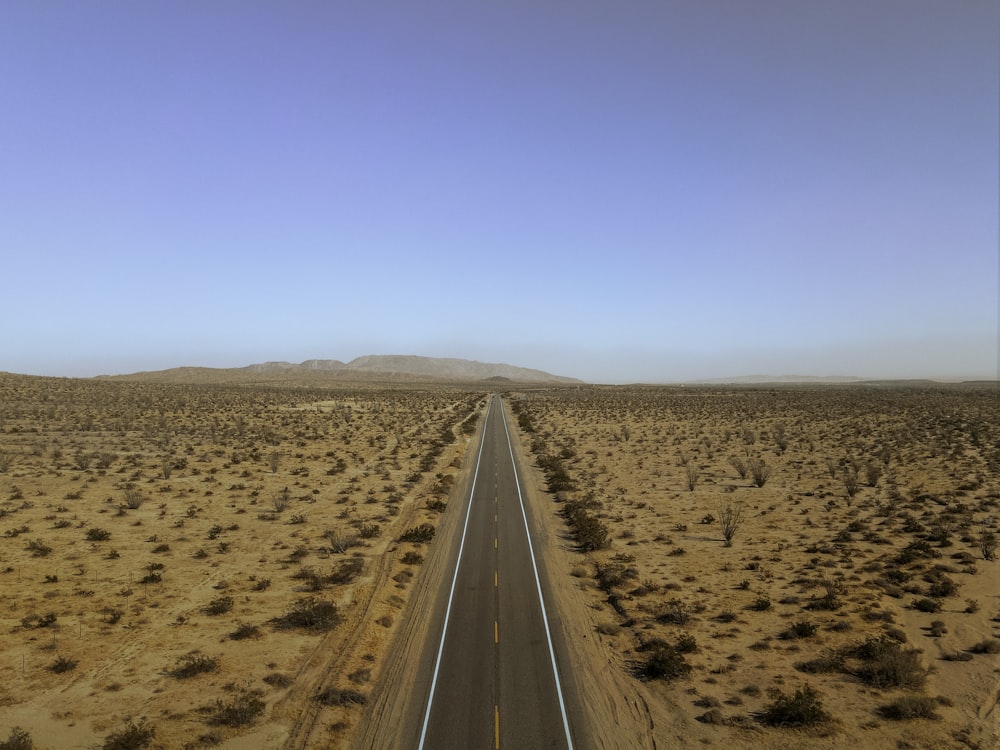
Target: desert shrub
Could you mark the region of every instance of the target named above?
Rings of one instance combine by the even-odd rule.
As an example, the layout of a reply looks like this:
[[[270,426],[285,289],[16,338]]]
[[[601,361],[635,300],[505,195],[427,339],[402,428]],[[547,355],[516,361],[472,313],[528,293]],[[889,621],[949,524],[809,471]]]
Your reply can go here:
[[[289,686],[294,683],[294,679],[288,675],[275,672],[273,672],[266,675],[262,678],[263,682],[273,687],[281,689]]]
[[[929,671],[921,665],[919,653],[916,649],[904,649],[899,642],[884,636],[871,638],[853,649],[851,655],[861,660],[862,664],[853,673],[865,682],[877,688],[904,688],[917,689],[924,686]]]
[[[206,615],[213,616],[221,615],[227,613],[232,610],[234,602],[233,597],[224,595],[215,598],[207,605],[202,610]]]
[[[994,638],[990,638],[979,642],[968,649],[970,653],[981,654],[1000,654],[1000,640]]]
[[[268,578],[263,578],[256,581],[255,582],[252,588],[253,591],[263,591],[268,589],[271,584],[271,580]]]
[[[427,523],[423,523],[416,527],[413,527],[405,531],[399,538],[399,542],[407,542],[415,544],[420,544],[430,542],[433,538],[435,534],[435,529],[433,525]]]
[[[803,620],[793,623],[783,635],[787,639],[795,639],[812,637],[817,633],[817,627],[813,622]]]
[[[60,656],[47,668],[54,673],[60,674],[74,670],[78,664],[77,660],[64,656]]]
[[[941,611],[941,603],[933,599],[926,598],[922,598],[913,601],[912,606],[919,611],[929,613],[935,613]]]
[[[674,598],[666,602],[657,613],[656,618],[657,622],[681,625],[686,625],[691,617],[684,603],[678,599]]]
[[[905,565],[922,558],[929,558],[938,557],[939,555],[926,540],[915,540],[902,549],[895,559],[896,565]]]
[[[845,666],[845,659],[843,655],[835,652],[831,652],[812,660],[794,665],[797,669],[802,672],[810,674],[823,674],[839,672],[844,670]]]
[[[839,581],[834,579],[825,578],[819,583],[824,589],[824,595],[810,602],[807,608],[813,610],[832,611],[841,608],[841,602],[840,597],[844,590],[843,584]]]
[[[699,476],[698,467],[693,462],[689,462],[685,467],[685,473],[686,485],[690,491],[693,491],[696,487]]]
[[[933,637],[941,637],[948,632],[945,622],[941,620],[936,620],[931,622],[929,629],[929,634]]]
[[[945,574],[941,573],[933,576],[927,591],[927,595],[934,598],[944,598],[953,596],[957,594],[959,587],[958,583]]]
[[[858,474],[856,470],[849,466],[845,466],[842,475],[845,490],[848,500],[853,499],[860,487],[860,483]]]
[[[772,468],[767,465],[764,457],[752,457],[748,459],[748,465],[749,471],[753,479],[754,485],[759,488],[764,486],[772,474]]]
[[[621,586],[628,580],[633,579],[638,576],[638,571],[635,567],[627,566],[623,563],[618,561],[611,561],[607,563],[595,562],[595,578],[600,588],[608,593],[614,588]]]
[[[740,479],[745,479],[747,476],[748,468],[745,462],[739,457],[735,456],[731,456],[728,460],[730,464],[736,471]]]
[[[381,529],[379,525],[375,523],[368,523],[362,525],[359,529],[359,534],[362,539],[372,539],[378,537],[381,532]]]
[[[414,551],[408,551],[402,556],[401,560],[402,564],[411,565],[419,564],[423,562],[423,556]]]
[[[690,673],[692,667],[686,660],[684,654],[671,645],[658,645],[652,648],[649,656],[646,661],[639,665],[637,672],[642,678],[669,681],[683,677]]]
[[[123,506],[128,509],[135,510],[141,507],[144,503],[145,499],[140,491],[134,488],[127,488],[122,492]]]
[[[940,718],[935,709],[939,703],[936,699],[926,696],[903,696],[886,705],[879,708],[879,712],[883,717],[893,720],[907,720],[922,718],[936,720]]]
[[[102,746],[102,750],[138,750],[149,746],[155,735],[155,728],[147,724],[144,717],[137,725],[131,719],[127,720],[124,728],[109,735],[105,740]]]
[[[751,610],[758,611],[766,611],[770,609],[772,605],[770,597],[761,593],[749,607]]]
[[[537,460],[539,467],[543,469],[547,482],[547,488],[550,493],[566,492],[575,489],[575,485],[559,458],[551,455],[540,455]]]
[[[364,560],[360,557],[352,557],[341,562],[335,570],[331,572],[328,578],[329,582],[333,584],[345,584],[355,579],[363,571]]]
[[[359,536],[352,534],[345,534],[336,530],[329,530],[323,534],[324,538],[329,542],[331,552],[338,554],[344,554],[349,549],[360,545]]]
[[[983,527],[980,532],[979,539],[979,546],[984,559],[990,561],[996,557],[997,543],[997,535],[990,529]]]
[[[582,551],[593,551],[607,547],[610,542],[610,532],[606,525],[594,515],[589,512],[587,501],[572,500],[566,502],[563,507],[561,513],[567,521],[579,546]]]
[[[683,654],[694,653],[698,652],[699,648],[696,640],[694,636],[688,633],[685,633],[680,636],[677,641],[675,647],[677,651]]]
[[[272,619],[271,623],[278,629],[300,629],[317,632],[328,631],[337,626],[342,620],[335,603],[310,597],[294,601],[283,616]]]
[[[15,726],[9,731],[8,738],[4,741],[0,741],[0,750],[33,750],[33,741],[30,734],[19,727]]]
[[[819,693],[812,686],[805,685],[790,696],[779,690],[774,690],[772,694],[772,702],[759,716],[762,723],[775,727],[796,727],[811,726],[829,721],[831,717],[823,708]]]
[[[22,618],[21,624],[23,628],[46,628],[55,625],[58,616],[54,613],[47,613],[46,615],[40,616],[36,614],[31,614]]]
[[[210,723],[230,727],[241,727],[253,723],[264,710],[266,706],[265,702],[261,699],[259,691],[253,690],[239,689],[229,702],[225,702],[220,699],[216,701]]]
[[[86,540],[92,542],[106,541],[106,540],[110,539],[111,533],[107,530],[94,527],[88,529],[85,535]]]
[[[27,543],[27,548],[34,557],[47,557],[52,551],[52,547],[46,544],[37,538]]]
[[[725,542],[725,546],[731,546],[733,538],[746,519],[746,509],[742,502],[727,502],[718,509],[718,518]]]
[[[363,705],[368,701],[365,695],[353,689],[344,689],[333,687],[327,687],[319,693],[315,695],[313,699],[325,706]]]
[[[201,674],[218,671],[220,667],[220,659],[216,656],[209,656],[197,653],[189,653],[180,657],[174,667],[166,673],[176,679],[188,679]]]
[[[233,640],[255,639],[260,637],[261,633],[259,626],[244,622],[240,622],[235,630],[229,634],[229,638]]]

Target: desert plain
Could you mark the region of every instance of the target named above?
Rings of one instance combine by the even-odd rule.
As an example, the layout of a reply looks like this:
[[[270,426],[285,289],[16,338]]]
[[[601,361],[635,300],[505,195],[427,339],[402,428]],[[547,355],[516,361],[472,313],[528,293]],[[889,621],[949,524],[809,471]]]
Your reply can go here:
[[[317,748],[357,746],[372,694],[401,687],[379,682],[388,654],[406,652],[417,592],[440,585],[441,566],[429,563],[455,525],[448,509],[468,487],[470,455],[487,395],[502,391],[525,477],[526,492],[559,626],[588,717],[576,730],[582,747],[997,748],[1000,687],[1000,579],[996,555],[1000,518],[1000,412],[996,384],[860,384],[848,386],[522,387],[512,383],[181,383],[0,376],[0,748]]]

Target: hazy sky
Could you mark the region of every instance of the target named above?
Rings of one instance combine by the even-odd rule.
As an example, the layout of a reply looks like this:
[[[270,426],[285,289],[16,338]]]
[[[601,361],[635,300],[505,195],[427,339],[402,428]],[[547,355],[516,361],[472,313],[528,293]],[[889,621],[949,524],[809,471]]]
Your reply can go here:
[[[998,377],[1000,3],[990,0],[540,0],[393,2],[4,0],[0,16],[0,371],[81,376],[190,365],[239,366],[267,360],[350,359],[363,354],[420,354],[506,362],[599,382],[664,381],[758,373]]]

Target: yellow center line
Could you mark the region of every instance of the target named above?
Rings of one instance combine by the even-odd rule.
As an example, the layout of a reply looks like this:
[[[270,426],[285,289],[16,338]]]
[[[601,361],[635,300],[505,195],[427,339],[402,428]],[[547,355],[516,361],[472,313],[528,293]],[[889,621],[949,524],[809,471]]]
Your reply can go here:
[[[498,549],[498,538],[495,537],[495,549]]]
[[[498,587],[498,571],[495,571],[495,579],[494,584],[495,582],[495,587]]]
[[[498,623],[499,622],[495,621],[495,643],[499,643]]]
[[[499,711],[498,706],[495,706],[495,748],[499,750],[500,746],[500,726]]]

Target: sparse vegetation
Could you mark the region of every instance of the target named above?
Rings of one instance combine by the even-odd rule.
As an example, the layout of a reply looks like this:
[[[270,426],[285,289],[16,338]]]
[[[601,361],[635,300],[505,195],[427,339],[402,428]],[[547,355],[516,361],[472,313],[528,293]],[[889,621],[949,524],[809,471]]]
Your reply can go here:
[[[945,693],[952,678],[976,684],[994,667],[992,565],[980,543],[1000,531],[1000,435],[993,392],[981,386],[738,388],[579,388],[530,391],[517,398],[522,447],[534,457],[545,492],[528,498],[535,512],[557,514],[546,538],[570,557],[566,570],[549,569],[553,581],[570,586],[596,628],[585,633],[656,686],[692,718],[706,710],[684,696],[695,687],[717,721],[705,729],[720,743],[770,703],[763,691],[774,684],[793,694],[795,674],[845,698],[836,708],[838,741],[877,737],[892,744],[908,726],[952,739],[957,715],[976,717],[976,706],[946,712],[934,698],[939,721],[896,722],[882,708],[920,688],[875,686],[892,681],[856,650],[873,637],[894,640],[925,689]],[[164,644],[181,642],[203,654],[226,648],[216,672],[193,677],[206,722],[252,680],[277,701],[292,683],[308,697],[320,690],[301,672],[303,635],[313,643],[333,623],[332,644],[350,637],[359,621],[389,638],[403,617],[425,549],[396,541],[425,523],[448,529],[448,494],[459,468],[478,396],[442,389],[218,386],[24,378],[0,374],[0,450],[15,457],[0,487],[0,538],[6,541],[0,572],[10,625],[0,647],[10,669],[26,668],[6,685],[11,700],[28,706],[52,686],[92,674],[107,675],[88,699],[87,719],[111,732],[134,707],[131,695],[145,694],[142,712],[160,716],[156,746],[239,741],[240,728],[214,724],[202,738],[188,735],[194,715],[173,714],[193,683],[165,679],[157,669],[124,673],[138,662],[127,653],[160,654],[155,665],[169,674],[175,656]],[[328,683],[369,689],[348,675],[378,670],[380,650],[346,654],[343,671]],[[722,555],[717,507],[743,502],[749,517]],[[382,609],[365,613],[354,589],[360,580],[385,588],[374,597]],[[338,609],[295,612],[302,596],[352,603]],[[77,671],[58,677],[47,669],[60,652],[81,659]],[[357,708],[338,706],[336,741],[347,741]],[[759,455],[773,471],[758,488],[746,463]],[[848,504],[842,474],[856,471],[860,485]],[[145,504],[132,510],[122,498],[128,488],[140,492]],[[213,602],[231,597],[230,611],[206,617]],[[267,456],[280,452],[279,470],[271,473]],[[759,737],[781,734],[760,722]],[[652,658],[657,647],[671,649],[659,662]]]

